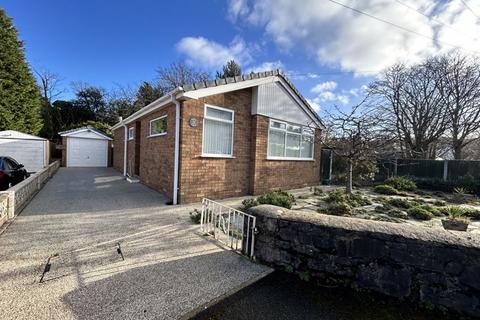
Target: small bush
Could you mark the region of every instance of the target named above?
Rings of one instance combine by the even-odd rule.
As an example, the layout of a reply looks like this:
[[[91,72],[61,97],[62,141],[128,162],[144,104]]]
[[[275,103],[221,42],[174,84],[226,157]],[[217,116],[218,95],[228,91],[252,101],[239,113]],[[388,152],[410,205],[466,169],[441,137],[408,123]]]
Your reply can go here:
[[[408,214],[405,212],[401,210],[396,208],[392,208],[392,209],[386,211],[385,214],[391,217],[403,219],[407,219],[408,218]]]
[[[418,207],[423,209],[429,212],[434,216],[443,216],[444,214],[439,209],[432,206],[428,204],[424,204],[419,206]]]
[[[388,185],[394,188],[399,191],[414,191],[417,187],[415,182],[407,178],[403,177],[392,177],[385,180],[384,184]]]
[[[201,220],[201,213],[198,209],[194,209],[194,211],[190,212],[190,218],[192,222],[196,224],[200,224]]]
[[[414,204],[408,200],[407,199],[397,198],[390,198],[387,203],[395,207],[399,208],[408,209],[414,206]]]
[[[256,199],[259,205],[260,204],[268,204],[283,207],[289,209],[291,209],[292,206],[295,201],[295,197],[291,194],[287,192],[280,190],[275,190],[277,191],[272,191],[264,194],[260,196]]]
[[[333,202],[329,204],[327,208],[321,211],[323,213],[340,216],[347,215],[351,215],[352,211],[352,207],[347,203],[343,202]]]
[[[381,194],[390,195],[394,195],[398,194],[398,190],[393,187],[389,185],[378,185],[374,187],[374,192]]]
[[[465,209],[464,216],[471,218],[473,220],[480,220],[480,210],[474,209],[467,208],[469,209]]]
[[[259,203],[258,202],[255,198],[249,198],[242,201],[242,206],[243,210],[247,210],[253,207],[258,206]]]
[[[445,201],[441,200],[437,200],[433,202],[433,206],[434,205],[438,207],[444,207],[448,204]]]
[[[313,190],[313,194],[316,196],[323,195],[323,193],[324,193],[322,189],[318,187],[314,187]]]
[[[375,207],[375,211],[379,213],[386,213],[388,211],[393,209],[393,208],[390,204],[386,203],[382,204],[384,205],[377,206]]]
[[[408,216],[418,220],[431,220],[433,216],[433,214],[426,210],[417,206],[409,209],[407,211]]]
[[[443,214],[448,216],[453,219],[458,219],[462,217],[468,217],[472,219],[473,220],[480,220],[480,211],[476,209],[472,208],[466,208],[458,206],[450,206],[446,207],[439,208],[439,209]]]
[[[342,189],[336,189],[329,192],[327,198],[324,200],[328,203],[342,202],[346,202],[347,200],[347,196],[346,192]]]
[[[373,203],[366,197],[361,195],[363,194],[359,193],[355,193],[351,195],[351,196],[347,201],[351,206],[355,207],[371,205]]]

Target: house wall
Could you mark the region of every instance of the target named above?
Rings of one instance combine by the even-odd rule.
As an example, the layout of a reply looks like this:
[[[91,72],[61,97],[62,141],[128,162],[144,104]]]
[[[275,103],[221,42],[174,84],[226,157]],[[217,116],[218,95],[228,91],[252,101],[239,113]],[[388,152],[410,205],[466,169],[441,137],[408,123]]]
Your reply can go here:
[[[132,127],[135,127],[135,122],[130,124],[129,123],[127,130],[127,173],[128,175],[133,177],[135,174],[135,169],[136,149],[136,141],[137,133],[135,130],[134,136],[135,138],[131,140],[128,140],[128,129]]]
[[[113,167],[117,170],[123,173],[124,150],[124,129],[125,128],[121,127],[113,131],[113,140],[114,138],[113,144],[114,146],[113,151]]]
[[[269,127],[269,118],[264,116],[256,115],[252,122],[252,135],[251,140],[254,141],[251,152],[253,156],[251,165],[250,190],[252,194],[260,194],[273,189],[280,188],[285,189],[290,188],[299,188],[318,184],[321,179],[320,174],[321,141],[320,130],[316,128],[314,147],[314,160],[296,160],[292,161],[288,160],[267,160],[268,131]]]
[[[223,94],[214,95],[196,100],[187,100],[182,103],[181,114],[181,136],[180,187],[180,202],[185,203],[199,201],[203,197],[217,199],[236,196],[241,196],[249,194],[250,160],[251,118],[252,89],[245,89]],[[234,110],[234,133],[233,158],[202,158],[202,151],[203,117],[205,103]],[[189,120],[194,116],[198,121],[197,127],[190,127]]]
[[[162,193],[172,200],[173,196],[173,180],[174,158],[175,134],[175,104],[170,104],[141,118],[141,127],[139,139],[140,139],[140,154],[139,177],[142,183]],[[149,121],[167,114],[167,134],[161,136],[149,137]]]

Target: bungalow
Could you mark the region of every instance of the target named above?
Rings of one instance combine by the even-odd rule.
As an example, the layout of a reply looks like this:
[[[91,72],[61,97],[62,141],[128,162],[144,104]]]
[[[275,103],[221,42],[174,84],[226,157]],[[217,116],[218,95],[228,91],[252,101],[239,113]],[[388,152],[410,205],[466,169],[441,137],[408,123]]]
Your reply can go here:
[[[320,154],[321,132],[324,128],[323,122],[281,70],[277,70],[197,83],[177,88],[113,126],[114,144],[114,167],[126,176],[136,177],[144,184],[166,195],[175,204],[199,201],[203,196],[216,199],[262,193],[276,188],[295,188],[318,184],[320,180]]]

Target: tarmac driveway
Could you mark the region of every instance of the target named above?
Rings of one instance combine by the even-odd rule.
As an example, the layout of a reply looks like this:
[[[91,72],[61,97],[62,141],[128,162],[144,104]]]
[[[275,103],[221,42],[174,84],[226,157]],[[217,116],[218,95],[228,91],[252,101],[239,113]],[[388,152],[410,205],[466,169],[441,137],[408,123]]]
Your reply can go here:
[[[198,226],[190,224],[188,213],[193,207],[165,205],[166,199],[156,192],[140,184],[129,184],[115,170],[107,168],[61,168],[32,201],[0,237],[0,319],[170,319],[185,318],[200,307],[269,273],[270,269],[252,262],[230,251],[221,248],[197,233]],[[51,268],[45,273],[48,261]]]

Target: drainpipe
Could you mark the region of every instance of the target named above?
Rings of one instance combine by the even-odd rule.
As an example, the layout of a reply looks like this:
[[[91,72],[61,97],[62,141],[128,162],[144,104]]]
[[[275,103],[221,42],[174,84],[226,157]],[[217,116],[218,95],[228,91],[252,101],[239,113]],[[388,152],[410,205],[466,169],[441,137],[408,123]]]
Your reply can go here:
[[[180,127],[180,102],[175,98],[175,91],[171,96],[172,100],[176,107],[175,112],[175,138],[174,161],[174,171],[173,192],[173,205],[178,204],[178,189],[179,167],[179,149]]]
[[[127,151],[128,153],[127,146],[127,139],[128,129],[126,124],[123,124],[124,130],[124,151],[123,168],[123,176],[127,176]]]

